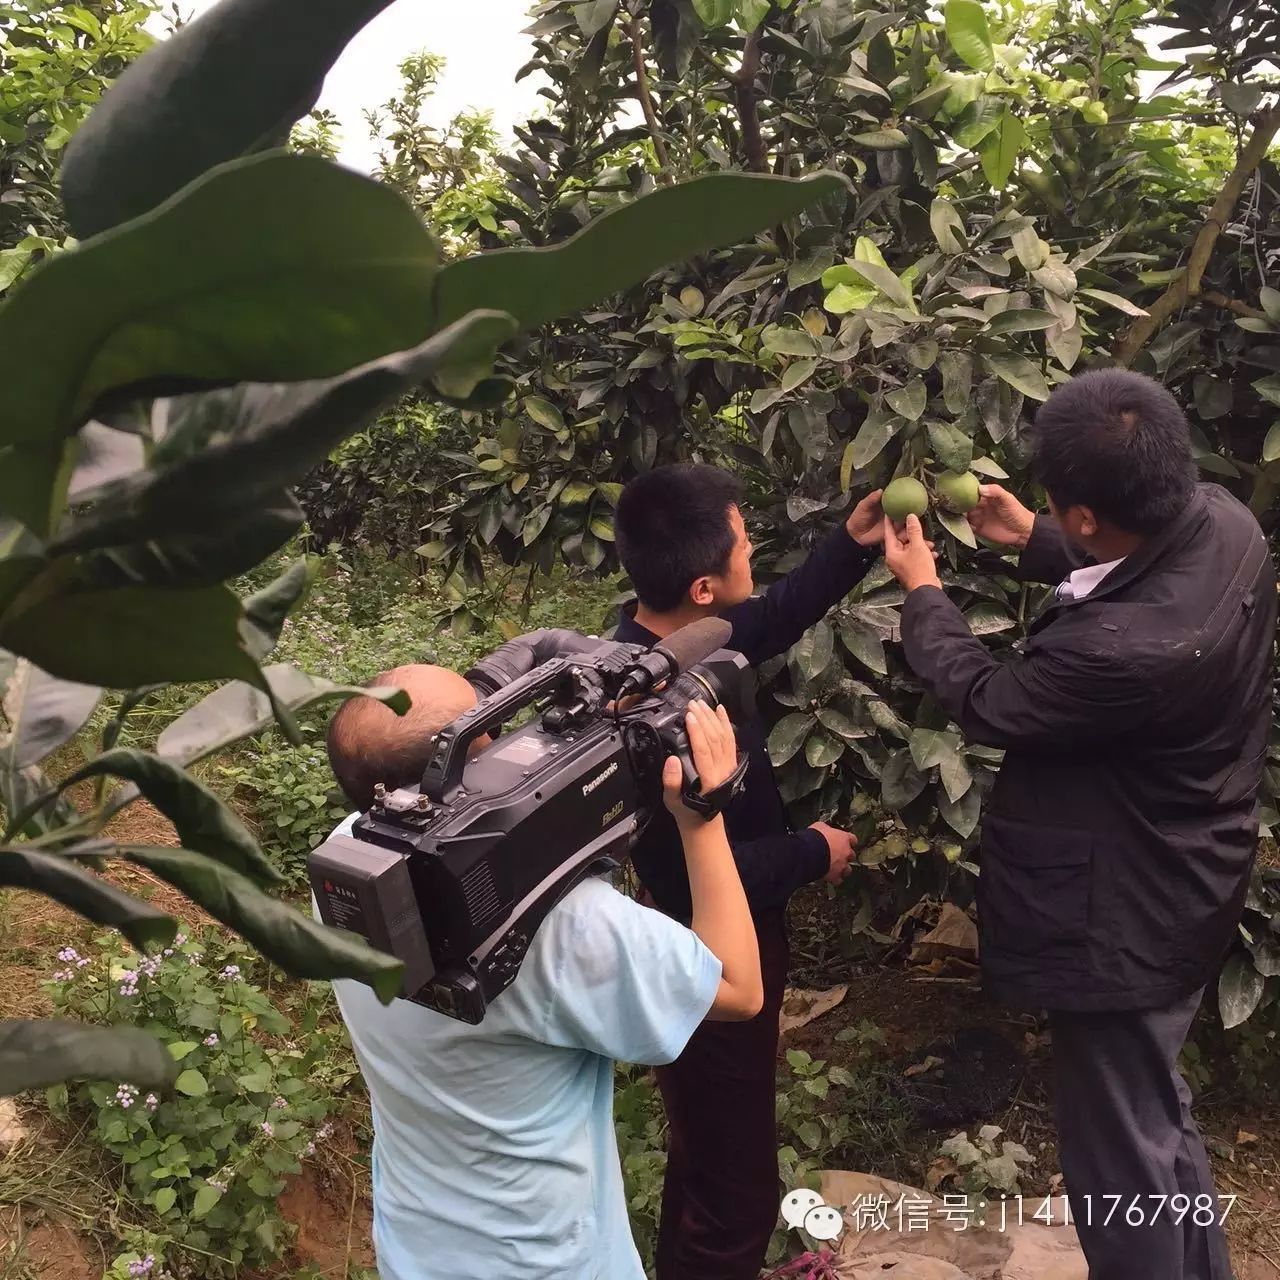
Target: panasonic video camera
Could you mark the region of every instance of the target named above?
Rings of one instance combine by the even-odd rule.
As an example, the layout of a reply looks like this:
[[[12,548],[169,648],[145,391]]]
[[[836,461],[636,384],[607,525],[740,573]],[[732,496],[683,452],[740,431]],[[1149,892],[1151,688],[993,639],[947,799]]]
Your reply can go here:
[[[420,786],[389,791],[379,786],[373,807],[356,821],[352,836],[334,836],[311,853],[308,871],[324,923],[354,932],[405,963],[402,997],[469,1023],[481,1022],[488,1004],[513,981],[536,930],[555,904],[588,874],[619,863],[662,803],[661,771],[669,755],[682,761],[684,801],[707,818],[719,812],[740,786],[748,763],[741,753],[735,775],[710,794],[701,793],[685,730],[687,706],[696,699],[723,706],[738,721],[752,696],[750,671],[742,655],[722,649],[731,627],[717,618],[683,628],[652,649],[548,631],[560,656],[540,661],[547,648],[526,637],[504,646],[467,674],[483,700],[440,732]],[[532,706],[537,714],[522,727],[501,735],[502,727]],[[476,754],[471,749],[483,735],[500,735]]]

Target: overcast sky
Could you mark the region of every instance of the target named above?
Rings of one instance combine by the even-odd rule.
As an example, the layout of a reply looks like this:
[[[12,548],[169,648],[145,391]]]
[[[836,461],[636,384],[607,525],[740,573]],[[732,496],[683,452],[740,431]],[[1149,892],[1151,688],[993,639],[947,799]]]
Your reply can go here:
[[[328,77],[320,105],[334,112],[343,123],[341,159],[350,166],[368,170],[375,160],[377,145],[369,138],[361,110],[380,105],[393,93],[399,81],[397,66],[409,55],[424,49],[446,56],[447,68],[427,119],[441,125],[463,108],[490,109],[498,129],[507,136],[513,123],[525,119],[536,104],[537,81],[533,76],[515,84],[515,73],[532,55],[532,45],[522,31],[528,24],[529,0],[457,0],[453,3],[397,0],[358,35]],[[198,15],[213,6],[215,0],[178,0],[182,14]]]

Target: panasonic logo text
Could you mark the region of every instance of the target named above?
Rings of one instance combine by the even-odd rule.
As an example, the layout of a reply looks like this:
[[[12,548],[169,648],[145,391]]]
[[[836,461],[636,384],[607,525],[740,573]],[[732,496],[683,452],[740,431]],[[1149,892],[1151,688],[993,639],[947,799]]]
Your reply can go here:
[[[618,762],[614,761],[598,775],[582,787],[583,796],[588,796],[609,778],[618,772]]]

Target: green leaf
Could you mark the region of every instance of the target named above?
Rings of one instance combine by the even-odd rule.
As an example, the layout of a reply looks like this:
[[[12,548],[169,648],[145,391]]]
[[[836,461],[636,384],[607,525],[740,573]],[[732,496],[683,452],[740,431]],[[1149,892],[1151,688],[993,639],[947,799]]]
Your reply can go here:
[[[1224,1027],[1230,1029],[1248,1020],[1260,1003],[1266,984],[1265,978],[1257,970],[1250,955],[1237,951],[1229,957],[1221,973],[1218,988],[1218,1003]]]
[[[76,1079],[127,1081],[141,1088],[166,1086],[174,1077],[177,1068],[161,1042],[138,1029],[96,1027],[64,1019],[0,1020],[0,1096],[7,1096]]]
[[[825,768],[836,762],[844,753],[844,743],[822,729],[817,729],[805,742],[805,760],[812,768]]]
[[[1058,317],[1049,311],[1032,308],[1017,310],[1010,309],[995,315],[987,323],[987,333],[995,335],[1046,330],[1058,323]]]
[[[169,590],[148,587],[74,591],[51,595],[18,612],[11,610],[0,622],[0,646],[26,657],[49,673],[66,680],[112,688],[130,689],[149,684],[239,678],[259,683],[258,667],[245,648],[239,629],[242,613],[240,602],[228,587],[221,586],[186,590]]]
[[[852,464],[855,469],[861,469],[878,456],[897,431],[898,423],[896,419],[878,410],[870,410],[852,441]]]
[[[692,0],[694,10],[706,28],[712,29],[729,24],[733,17],[735,6],[734,0]]]
[[[886,394],[886,401],[894,411],[910,421],[917,421],[924,412],[928,399],[928,395],[923,378],[915,377],[902,387]]]
[[[307,595],[322,562],[319,557],[305,557],[294,562],[269,585],[243,600],[244,618],[242,629],[248,649],[254,658],[261,663],[275,647],[287,617]]]
[[[1076,274],[1064,263],[1052,260],[1032,273],[1034,279],[1042,288],[1060,298],[1069,299],[1074,296],[1077,286]]]
[[[817,370],[817,360],[798,360],[790,364],[783,375],[781,382],[781,388],[784,393],[792,391],[805,383]]]
[[[970,786],[955,802],[946,794],[939,798],[939,812],[943,818],[962,839],[967,839],[976,829],[981,810],[981,794],[978,788]]]
[[[908,134],[895,127],[887,127],[882,129],[854,134],[850,141],[856,144],[877,150],[896,150],[907,149],[911,146]]]
[[[149,210],[213,166],[267,145],[283,146],[289,127],[314,107],[327,73],[356,32],[391,2],[387,0],[349,0],[312,7],[302,23],[295,0],[226,0],[151,49],[118,79],[66,147],[60,173],[63,200],[74,234],[83,239]]]
[[[43,544],[21,523],[0,515],[0,616],[25,586],[47,566]],[[0,455],[0,469],[5,460]]]
[[[947,0],[945,11],[945,27],[948,40],[954,50],[966,64],[978,71],[989,71],[995,66],[994,49],[985,13],[978,0]]]
[[[929,215],[931,229],[942,251],[948,254],[958,254],[965,251],[967,243],[963,221],[954,206],[947,199],[939,198],[931,203]]]
[[[915,768],[909,750],[900,749],[891,753],[881,773],[881,785],[882,801],[886,808],[897,811],[904,807],[921,794],[927,783],[927,776]]]
[[[964,516],[939,507],[935,509],[935,514],[941,524],[959,541],[965,545],[976,549],[977,544],[974,532]]]
[[[870,670],[882,675],[887,674],[887,662],[883,643],[877,631],[864,621],[852,616],[846,616],[839,622],[839,629],[842,640],[849,653]]]
[[[613,21],[618,7],[617,0],[586,0],[586,2],[575,4],[573,10],[575,19],[585,39],[590,40]]]
[[[0,739],[0,768],[12,771],[35,765],[68,742],[86,723],[101,699],[102,688],[56,679],[23,658],[17,664],[5,687],[0,687],[6,732]]]
[[[806,681],[813,681],[829,666],[834,653],[834,635],[830,626],[824,621],[819,621],[797,641],[790,651],[790,656]]]
[[[983,601],[976,605],[964,615],[973,634],[977,636],[996,633],[1013,628],[1018,624],[1000,605],[990,601]]]
[[[205,1217],[217,1204],[221,1200],[223,1192],[219,1189],[206,1183],[197,1190],[193,1201],[192,1216],[197,1221]]]
[[[417,345],[430,334],[427,298],[438,264],[438,248],[411,207],[386,186],[312,157],[267,155],[216,171],[155,212],[76,248],[47,259],[11,293],[0,311],[1,444],[45,445],[78,428],[103,393],[128,388],[329,378],[370,360]]]
[[[162,1217],[172,1209],[177,1199],[177,1191],[171,1186],[160,1187],[155,1193],[152,1203],[156,1215]]]
[[[1078,290],[1079,296],[1084,296],[1103,303],[1131,317],[1146,317],[1149,313],[1129,300],[1111,292],[1085,287]]]
[[[968,470],[973,456],[974,443],[972,438],[954,424],[942,422],[929,422],[928,427],[928,435],[934,454],[938,461],[951,470],[961,472]]]
[[[179,1092],[190,1097],[199,1097],[208,1094],[208,1082],[202,1073],[194,1069],[187,1069],[180,1073],[174,1083],[174,1088]]]
[[[799,750],[817,722],[814,716],[808,713],[792,712],[781,718],[774,726],[768,737],[768,751],[773,765],[778,768],[792,758]]]
[[[135,947],[148,952],[171,944],[176,932],[176,923],[165,914],[134,898],[105,880],[80,868],[69,857],[16,847],[0,848],[0,886],[20,888],[33,891],[58,902],[97,924],[118,928]]]
[[[1268,318],[1274,323],[1280,324],[1280,291],[1268,286],[1263,286],[1260,292],[1260,303]]]
[[[663,188],[604,215],[567,240],[553,247],[497,250],[458,260],[440,271],[436,281],[434,327],[441,328],[478,307],[499,307],[514,316],[523,330],[580,310],[643,279],[662,266],[682,262],[715,246],[745,242],[758,231],[795,217],[817,201],[849,193],[849,184],[839,174],[821,173],[796,180],[759,174],[721,173]]]
[[[549,401],[540,396],[529,396],[522,401],[522,405],[527,415],[540,425],[554,432],[564,431],[565,425],[563,416],[558,408]]]
[[[201,1046],[198,1041],[174,1041],[168,1043],[167,1048],[175,1062],[180,1061]]]
[[[911,293],[902,282],[889,268],[870,262],[855,261],[851,265],[854,272],[859,275],[897,306],[912,309],[914,305]]]
[[[226,439],[106,488],[92,510],[57,541],[58,550],[71,550],[207,529],[214,522],[302,479],[340,441],[376,417],[380,410],[446,368],[473,366],[477,359],[489,360],[513,331],[513,321],[506,313],[477,311],[419,346],[357,368],[335,379],[288,386],[251,386],[231,392],[236,419]],[[216,672],[209,676],[169,676],[165,679],[198,679],[242,675],[238,672]]]
[[[987,367],[1001,379],[1025,395],[1038,401],[1048,400],[1049,389],[1040,370],[1026,357],[1013,353],[984,356]]]
[[[184,767],[265,730],[274,722],[272,702],[263,691],[239,680],[223,685],[169,724],[156,740],[155,754]],[[336,684],[307,674],[287,664],[274,664],[265,668],[262,673],[275,701],[292,713],[329,701],[344,701],[357,696],[369,696],[391,707],[399,715],[409,710],[410,698],[403,690],[390,687],[363,688]]]
[[[816,713],[817,719],[824,728],[841,738],[852,741],[866,737],[866,731],[862,729],[848,716],[837,708],[830,706],[825,706],[818,709]]]
[[[988,180],[996,190],[1002,191],[1007,184],[1018,158],[1029,140],[1019,115],[1007,108],[996,126],[983,140],[978,148],[983,170]],[[952,3],[976,4],[976,0],[948,0]]]
[[[943,397],[948,410],[957,415],[964,413],[969,408],[972,391],[973,359],[968,353],[950,350],[942,353],[938,362],[943,381]]]
[[[1263,442],[1261,454],[1262,460],[1267,463],[1280,459],[1280,421],[1270,427]]]
[[[264,895],[251,881],[216,860],[186,849],[121,846],[121,853],[174,886],[295,977],[325,980],[352,978],[369,984],[385,1004],[401,993],[404,965],[391,957],[375,951],[354,934],[318,924],[289,905]]]
[[[869,286],[844,284],[834,285],[826,296],[823,303],[824,309],[832,314],[840,315],[869,307],[877,296],[877,290]]]
[[[282,878],[259,848],[254,837],[237,815],[213,792],[174,763],[134,748],[118,748],[104,753],[71,774],[60,784],[59,791],[91,777],[111,776],[128,780],[173,824],[183,844],[250,875],[262,885],[282,884]]]
[[[1280,406],[1280,374],[1273,374],[1251,383],[1255,391],[1270,404]]]
[[[959,735],[949,731],[916,727],[912,730],[908,741],[911,757],[917,769],[925,771],[959,755],[961,751],[961,740]]]
[[[847,494],[851,490],[852,476],[855,467],[854,461],[855,455],[855,445],[853,441],[849,441],[846,445],[842,455],[839,480],[841,493]]]
[[[779,355],[811,357],[818,353],[818,346],[815,339],[807,331],[774,324],[765,329],[762,336],[762,344],[765,350]]]
[[[948,799],[952,804],[958,803],[973,785],[973,777],[963,753],[958,752],[953,755],[947,756],[939,762],[939,775]]]

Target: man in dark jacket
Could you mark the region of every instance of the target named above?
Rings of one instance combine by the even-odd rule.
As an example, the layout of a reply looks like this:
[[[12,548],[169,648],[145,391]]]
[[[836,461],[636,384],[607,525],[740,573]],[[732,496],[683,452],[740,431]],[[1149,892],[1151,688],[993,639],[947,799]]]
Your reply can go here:
[[[969,738],[1007,751],[984,816],[978,900],[983,978],[989,994],[1016,1007],[1049,1010],[1062,1167],[1091,1280],[1231,1280],[1219,1205],[1177,1058],[1201,998],[1232,940],[1245,896],[1257,837],[1257,804],[1268,727],[1276,613],[1276,582],[1266,542],[1251,513],[1220,486],[1195,484],[1187,420],[1167,390],[1140,375],[1112,370],[1086,374],[1057,389],[1037,414],[1033,435],[1035,473],[1048,494],[1051,516],[1034,515],[998,486],[985,486],[970,523],[989,542],[1021,549],[1020,576],[1058,586],[1018,653],[1001,663],[972,636],[962,614],[944,595],[914,516],[886,545],[886,561],[908,592],[901,619],[907,661]]]
[[[823,877],[836,884],[849,872],[853,836],[822,823],[794,833],[787,820],[758,721],[738,725],[738,743],[751,759],[743,790],[726,811],[727,831],[758,935],[766,1001],[759,1016],[747,1023],[704,1023],[676,1063],[656,1071],[669,1123],[668,1159],[657,1253],[658,1280],[754,1280],[758,1276],[778,1214],[779,1195],[775,1111],[778,1023],[788,964],[784,909],[794,889]],[[616,531],[619,553],[639,599],[615,632],[620,641],[650,645],[697,618],[717,614],[734,624],[730,644],[754,665],[787,650],[859,582],[877,557],[884,526],[878,491],[861,501],[845,523],[818,543],[804,562],[758,597],[752,595],[751,544],[741,516],[739,484],[730,474],[709,466],[677,465],[657,469],[629,483],[618,505]],[[691,904],[676,825],[662,814],[651,822],[632,855],[642,884],[658,908],[687,923]]]

